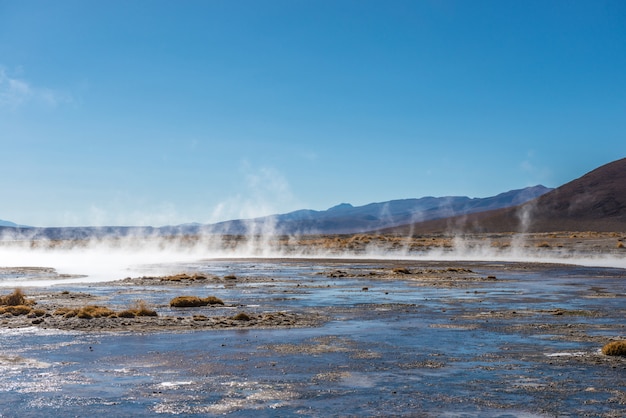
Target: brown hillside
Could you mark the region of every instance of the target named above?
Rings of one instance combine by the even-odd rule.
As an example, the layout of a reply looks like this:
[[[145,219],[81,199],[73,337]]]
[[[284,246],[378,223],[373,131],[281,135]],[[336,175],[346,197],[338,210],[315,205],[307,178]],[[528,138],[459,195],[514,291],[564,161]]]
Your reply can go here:
[[[391,228],[380,232],[393,234],[412,235],[431,233],[460,232],[537,232],[572,231],[626,232],[626,158],[602,166],[534,200],[515,207],[490,211]]]

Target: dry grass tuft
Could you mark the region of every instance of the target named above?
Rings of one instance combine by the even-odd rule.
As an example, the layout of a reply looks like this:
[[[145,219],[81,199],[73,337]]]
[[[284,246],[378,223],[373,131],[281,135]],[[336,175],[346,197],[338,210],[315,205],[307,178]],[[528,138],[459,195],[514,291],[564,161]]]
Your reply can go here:
[[[203,301],[208,305],[224,305],[224,302],[220,299],[214,296],[209,296],[203,299]]]
[[[14,316],[27,315],[31,313],[32,309],[30,306],[24,305],[10,305],[8,306],[4,306],[0,307],[0,314],[10,314]]]
[[[224,302],[220,299],[214,296],[209,296],[205,298],[201,298],[196,296],[180,296],[173,298],[170,302],[170,307],[198,307],[210,305],[214,305],[218,304],[220,305],[224,305]]]
[[[103,318],[101,317],[114,318],[131,318],[143,316],[158,316],[157,312],[149,307],[145,301],[141,300],[138,300],[128,309],[118,312],[103,306],[89,305],[79,308],[74,308],[62,307],[55,310],[53,315],[60,316],[67,318],[77,317],[82,319]]]
[[[77,309],[70,308],[66,307],[62,307],[57,309],[53,312],[53,315],[58,316],[63,316],[67,318],[71,317],[76,316]]]
[[[135,316],[139,317],[146,316],[158,316],[157,312],[149,307],[147,303],[143,300],[136,300],[133,305],[128,311],[132,312]],[[118,313],[118,317],[119,315],[121,313]]]
[[[13,293],[8,295],[0,296],[0,305],[10,306],[14,306],[27,305],[27,306],[36,304],[33,300],[28,300],[23,292],[20,288],[16,288]]]
[[[621,341],[614,341],[607,344],[602,348],[602,353],[606,355],[613,356],[626,356],[626,339]]]
[[[617,248],[621,249],[625,248],[625,246],[623,242],[619,241],[618,240],[617,247]]]
[[[79,308],[76,314],[77,317],[83,319],[87,319],[107,317],[113,317],[117,315],[114,311],[107,307],[95,305],[86,305],[86,306]]]
[[[116,315],[115,311],[103,306],[93,305],[88,305],[78,308],[60,308],[54,311],[53,315],[58,315],[63,316],[66,318],[70,318],[75,317],[83,319],[89,319],[107,317],[115,317]]]
[[[185,273],[181,273],[181,274],[172,275],[163,277],[160,278],[161,281],[168,281],[179,282],[187,280],[187,281],[206,280],[207,278],[206,276],[197,274],[190,275]]]
[[[119,318],[134,318],[137,316],[135,312],[133,310],[129,309],[128,309],[118,312],[117,312],[116,316]]]
[[[26,315],[30,318],[35,318],[44,316],[48,313],[43,309],[32,309],[30,313]]]
[[[241,321],[250,321],[251,319],[251,317],[247,314],[243,312],[241,312],[231,318],[234,320]]]
[[[552,246],[549,243],[544,241],[544,242],[539,243],[535,246],[538,248],[549,248]]]
[[[402,267],[398,268],[394,268],[392,271],[396,274],[410,274],[410,270],[406,268]]]
[[[170,307],[195,307],[206,306],[201,297],[193,296],[179,296],[174,298],[170,302]]]

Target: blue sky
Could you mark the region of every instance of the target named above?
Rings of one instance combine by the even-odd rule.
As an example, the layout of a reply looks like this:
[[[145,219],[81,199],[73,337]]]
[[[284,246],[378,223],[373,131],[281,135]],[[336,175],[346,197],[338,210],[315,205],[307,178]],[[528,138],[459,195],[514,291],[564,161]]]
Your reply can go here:
[[[346,0],[224,1],[15,1],[0,0],[0,219],[36,226],[105,225],[157,225],[203,222],[281,213],[303,208],[322,210],[345,201],[357,205],[402,198],[457,195],[483,197],[531,185],[559,186],[603,164],[626,156],[626,3],[622,1],[350,1]]]

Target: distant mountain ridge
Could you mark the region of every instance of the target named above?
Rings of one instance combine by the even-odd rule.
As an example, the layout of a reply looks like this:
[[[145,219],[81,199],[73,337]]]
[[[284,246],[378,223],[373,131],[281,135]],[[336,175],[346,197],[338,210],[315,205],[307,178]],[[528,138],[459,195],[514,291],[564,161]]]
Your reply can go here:
[[[16,223],[0,219],[0,227],[5,227],[24,228],[28,228],[28,226],[20,225],[16,224]]]
[[[222,222],[209,226],[214,233],[241,234],[258,231],[260,233],[271,227],[280,234],[348,234],[365,232],[414,222],[430,220],[512,206],[531,200],[552,190],[540,185],[511,191],[485,198],[470,198],[465,196],[427,197],[386,201],[356,207],[344,202],[325,211],[305,210],[247,220],[239,220]]]
[[[152,236],[208,234],[288,234],[349,234],[367,232],[404,235],[469,232],[483,233],[512,232],[594,231],[601,232],[626,232],[626,157],[609,163],[555,189],[550,189],[540,185],[502,193],[496,196],[484,198],[473,198],[456,196],[393,200],[356,207],[344,202],[325,211],[305,210],[245,220],[234,220],[208,225],[195,223],[156,228],[150,227],[30,228],[17,226],[12,222],[0,221],[0,236],[20,238],[75,239],[95,237],[141,235]]]
[[[519,205],[495,210],[423,222],[417,222],[398,227],[383,229],[381,233],[391,233],[401,235],[410,234],[453,232],[477,232],[484,233],[507,232],[544,232],[569,231],[626,232],[626,157],[604,165],[533,200]]]
[[[468,214],[512,206],[531,200],[548,192],[552,189],[540,185],[511,191],[485,198],[470,198],[465,196],[427,197],[379,202],[356,207],[346,202],[322,211],[305,209],[287,213],[245,220],[232,220],[209,225],[196,223],[159,227],[92,227],[22,228],[9,225],[0,228],[0,234],[10,235],[23,238],[72,239],[100,238],[110,236],[149,235],[163,235],[229,234],[233,235],[264,234],[296,235],[321,234],[348,234],[359,233],[408,224],[414,222],[445,218],[457,215]]]

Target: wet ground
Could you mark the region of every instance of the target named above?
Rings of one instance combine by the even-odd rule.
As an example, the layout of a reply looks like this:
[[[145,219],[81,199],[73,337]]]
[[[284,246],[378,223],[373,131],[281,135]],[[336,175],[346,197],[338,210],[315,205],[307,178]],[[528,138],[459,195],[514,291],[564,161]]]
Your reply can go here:
[[[202,274],[203,280],[163,280],[163,266],[145,267],[144,276],[112,283],[58,285],[42,289],[23,287],[41,306],[61,304],[70,299],[122,308],[138,298],[146,301],[164,317],[176,318],[182,325],[147,331],[131,321],[124,327],[90,327],[88,333],[49,323],[29,324],[4,317],[0,333],[0,415],[5,416],[136,416],[141,415],[324,416],[577,417],[581,416],[620,417],[626,415],[626,358],[602,356],[599,349],[612,339],[626,339],[626,270],[546,264],[451,262],[293,260],[217,260],[167,266],[171,273]],[[316,321],[264,327],[237,324],[230,327],[207,326],[207,321],[194,321],[192,316],[227,317],[239,312],[251,315],[285,314]],[[214,295],[225,301],[225,306],[179,309],[169,307],[168,300],[181,294]],[[25,283],[38,273],[29,269]]]

